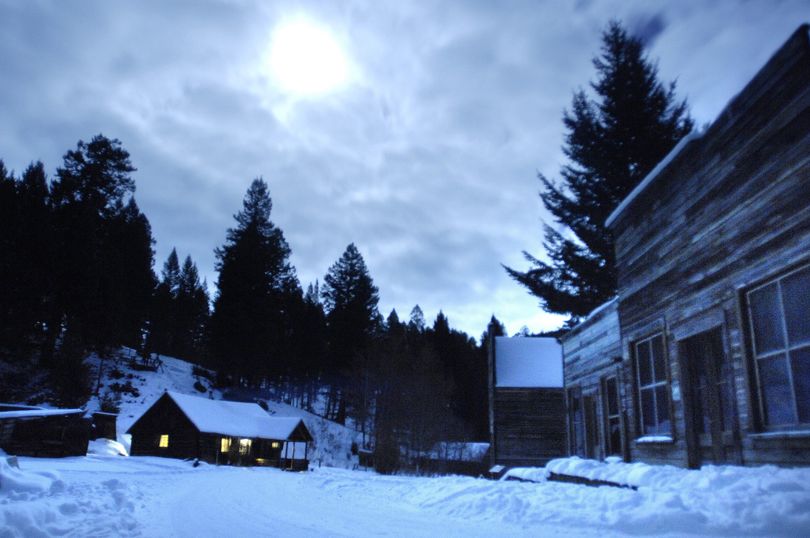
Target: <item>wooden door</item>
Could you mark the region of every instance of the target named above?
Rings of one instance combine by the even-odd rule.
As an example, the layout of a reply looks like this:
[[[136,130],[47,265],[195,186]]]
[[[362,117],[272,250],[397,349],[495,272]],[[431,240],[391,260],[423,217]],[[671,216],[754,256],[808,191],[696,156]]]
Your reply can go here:
[[[688,454],[687,456],[689,468],[698,468],[704,463],[722,464],[727,462],[733,451],[733,431],[736,426],[733,386],[733,374],[723,348],[721,329],[719,327],[693,336],[679,342],[679,351],[681,370],[683,374],[682,391],[684,396],[686,437]]]
[[[624,436],[619,397],[617,377],[614,375],[603,378],[601,382],[601,386],[603,398],[603,418],[604,442],[603,444],[605,456],[623,456],[622,444]]]
[[[586,395],[583,399],[585,426],[585,456],[588,458],[597,458],[599,450],[598,423],[597,410],[597,399],[595,395]]]

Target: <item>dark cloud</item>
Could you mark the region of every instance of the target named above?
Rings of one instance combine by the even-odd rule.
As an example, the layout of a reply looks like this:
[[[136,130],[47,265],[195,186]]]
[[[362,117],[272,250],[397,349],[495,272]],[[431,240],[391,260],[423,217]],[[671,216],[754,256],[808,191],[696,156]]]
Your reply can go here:
[[[653,45],[657,37],[663,33],[666,27],[666,22],[663,13],[654,13],[656,14],[642,15],[630,18],[627,23],[630,34],[636,36],[645,46],[650,47]]]
[[[221,244],[252,178],[262,175],[269,183],[274,203],[273,216],[293,249],[293,261],[304,284],[321,278],[349,242],[358,244],[381,291],[381,309],[406,315],[417,302],[431,319],[442,308],[453,324],[477,337],[494,312],[514,332],[526,323],[534,330],[553,327],[561,320],[540,313],[536,300],[508,278],[499,264],[524,267],[521,250],[541,253],[541,219],[547,219],[538,200],[537,170],[555,178],[563,159],[561,114],[575,90],[593,78],[591,59],[598,49],[600,32],[612,17],[622,20],[647,42],[665,80],[679,79],[679,92],[688,96],[698,122],[709,121],[807,14],[803,2],[749,3],[686,0],[651,13],[647,2],[443,2],[321,2],[316,0],[171,2],[0,2],[0,101],[3,105],[0,158],[19,172],[32,159],[42,159],[52,173],[66,150],[99,132],[121,139],[136,166],[137,200],[154,225],[158,271],[172,247],[192,255],[211,284],[215,281],[213,248]],[[330,26],[356,67],[355,77],[346,89],[315,99],[294,99],[275,88],[264,63],[271,31],[283,18],[303,14]]]

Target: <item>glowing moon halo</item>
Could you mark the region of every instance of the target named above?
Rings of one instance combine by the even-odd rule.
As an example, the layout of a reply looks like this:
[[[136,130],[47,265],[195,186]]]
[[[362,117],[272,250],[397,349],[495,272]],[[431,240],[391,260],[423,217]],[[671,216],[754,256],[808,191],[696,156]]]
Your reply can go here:
[[[314,22],[304,19],[298,19],[282,23],[274,30],[271,40],[268,61],[272,77],[283,91],[295,95],[308,96],[321,95],[340,88],[347,83],[349,74],[349,64],[341,46],[329,30]]]

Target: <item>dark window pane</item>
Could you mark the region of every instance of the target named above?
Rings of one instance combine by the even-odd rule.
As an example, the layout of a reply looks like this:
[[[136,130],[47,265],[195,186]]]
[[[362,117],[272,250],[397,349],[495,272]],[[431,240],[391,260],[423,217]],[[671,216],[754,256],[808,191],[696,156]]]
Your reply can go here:
[[[790,353],[791,360],[792,374],[799,417],[799,422],[804,423],[810,423],[810,347],[805,347]]]
[[[789,343],[793,345],[804,343],[810,343],[810,266],[785,278],[781,283],[783,300]]]
[[[654,389],[643,389],[640,394],[642,417],[642,428],[643,434],[652,434],[656,433]]]
[[[671,433],[671,429],[669,415],[669,410],[668,387],[664,385],[656,387],[655,391],[656,393],[657,418],[658,426],[657,432],[663,434],[667,434]]]
[[[666,379],[664,354],[663,337],[660,335],[653,338],[651,342],[652,344],[652,353],[654,368],[654,381],[665,381]]]
[[[758,364],[764,402],[766,418],[766,423],[772,425],[791,424],[796,422],[794,414],[792,391],[789,382],[787,367],[787,362],[784,355],[779,355],[774,357],[757,360]]]
[[[637,351],[637,360],[639,371],[640,384],[643,386],[649,385],[652,381],[652,374],[650,366],[650,350],[649,341],[644,341],[636,345]]]
[[[621,449],[621,431],[619,418],[612,418],[609,422],[609,442],[610,446],[608,448],[609,455],[615,455],[620,453]]]
[[[608,415],[618,415],[618,395],[616,379],[614,378],[610,378],[606,380],[606,390],[608,405]]]
[[[757,355],[784,348],[784,339],[781,312],[778,297],[777,284],[773,283],[749,294],[749,298],[753,325],[755,350]]]

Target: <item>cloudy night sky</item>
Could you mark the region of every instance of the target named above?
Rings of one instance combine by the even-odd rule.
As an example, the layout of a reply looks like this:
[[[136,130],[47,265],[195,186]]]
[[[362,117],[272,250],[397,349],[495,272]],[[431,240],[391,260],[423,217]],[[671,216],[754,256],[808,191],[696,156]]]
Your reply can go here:
[[[18,174],[31,160],[42,160],[52,176],[67,150],[99,133],[122,140],[136,168],[137,201],[153,226],[158,273],[172,246],[191,256],[214,288],[214,248],[222,245],[251,179],[261,175],[270,185],[274,222],[284,231],[302,286],[321,278],[350,242],[356,242],[380,291],[380,311],[385,315],[394,307],[405,318],[417,302],[431,321],[442,308],[453,326],[479,337],[493,312],[513,334],[526,324],[532,331],[556,328],[564,318],[543,313],[536,300],[507,276],[500,264],[526,269],[521,250],[540,256],[544,213],[539,197],[538,172],[554,178],[563,161],[561,111],[570,104],[572,92],[594,78],[591,59],[599,48],[600,33],[613,16],[645,41],[664,81],[677,79],[679,98],[687,97],[697,125],[709,122],[801,23],[810,20],[810,5],[805,1],[564,2],[194,1],[180,2],[0,1],[0,103],[2,107],[0,158]]]

